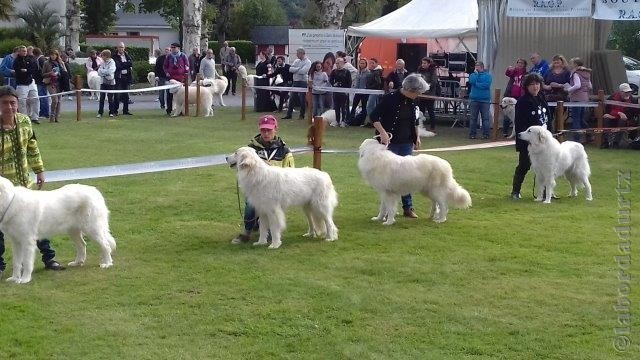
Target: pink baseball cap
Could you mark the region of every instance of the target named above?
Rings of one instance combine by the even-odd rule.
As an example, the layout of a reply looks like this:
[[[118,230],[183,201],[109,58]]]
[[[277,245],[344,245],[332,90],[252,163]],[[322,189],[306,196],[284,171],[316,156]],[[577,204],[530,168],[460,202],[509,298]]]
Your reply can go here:
[[[265,115],[259,118],[259,129],[267,129],[271,130],[276,129],[278,125],[278,121],[276,117],[272,115]]]

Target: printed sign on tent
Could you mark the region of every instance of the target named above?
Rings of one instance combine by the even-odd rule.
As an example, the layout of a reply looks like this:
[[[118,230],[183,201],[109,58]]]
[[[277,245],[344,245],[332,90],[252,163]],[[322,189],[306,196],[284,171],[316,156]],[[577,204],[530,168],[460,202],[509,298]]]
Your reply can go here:
[[[590,17],[592,14],[591,0],[508,0],[507,11],[507,16],[514,17]]]
[[[640,20],[640,1],[618,0],[597,0],[593,17],[596,19],[613,20]]]

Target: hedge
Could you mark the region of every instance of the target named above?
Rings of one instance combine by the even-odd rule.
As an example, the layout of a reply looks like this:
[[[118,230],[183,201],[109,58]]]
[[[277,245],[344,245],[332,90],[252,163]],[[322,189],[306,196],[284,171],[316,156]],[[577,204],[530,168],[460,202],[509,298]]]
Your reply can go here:
[[[149,57],[149,48],[143,47],[127,47],[126,50],[131,57],[133,61],[148,61]],[[113,56],[115,51],[115,46],[111,45],[94,45],[80,44],[80,52],[88,55],[89,51],[92,50],[101,51],[105,49],[108,49],[112,51]]]
[[[21,45],[27,46],[31,43],[28,41],[23,39],[13,38],[9,38],[11,39],[6,39],[0,40],[0,56],[5,56],[12,53],[14,48]]]
[[[133,83],[147,83],[147,73],[154,71],[155,66],[147,61],[134,61],[133,66]]]
[[[250,41],[246,40],[236,40],[228,42],[230,47],[235,47],[237,53],[240,57],[243,63],[255,63],[255,48],[254,44]],[[209,48],[213,49],[216,58],[216,62],[219,63],[219,46],[217,41],[209,41]]]

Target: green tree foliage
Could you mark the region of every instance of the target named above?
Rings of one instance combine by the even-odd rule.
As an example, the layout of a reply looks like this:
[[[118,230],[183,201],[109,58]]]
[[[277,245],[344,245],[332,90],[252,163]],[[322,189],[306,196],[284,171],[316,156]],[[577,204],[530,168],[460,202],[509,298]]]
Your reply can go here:
[[[13,0],[0,0],[0,20],[3,20],[8,21],[14,10]]]
[[[278,0],[244,0],[233,8],[231,12],[231,27],[232,35],[238,39],[249,39],[251,30],[255,25],[287,25],[287,18],[284,10]]]
[[[115,11],[117,0],[81,0],[81,18],[83,31],[88,34],[107,34],[115,24],[117,20]]]
[[[61,16],[44,1],[35,1],[30,3],[27,9],[16,14],[17,18],[23,20],[25,24],[20,28],[23,33],[23,38],[27,39],[32,44],[46,51],[58,45],[59,38],[64,34],[64,30],[62,24]]]
[[[608,47],[614,49],[621,50],[626,55],[636,58],[640,58],[640,21],[614,21],[610,35]]]

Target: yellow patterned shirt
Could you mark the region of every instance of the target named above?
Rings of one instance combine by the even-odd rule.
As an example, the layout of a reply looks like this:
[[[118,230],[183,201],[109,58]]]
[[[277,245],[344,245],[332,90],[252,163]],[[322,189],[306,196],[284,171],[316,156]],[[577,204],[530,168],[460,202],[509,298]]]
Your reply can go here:
[[[28,116],[18,113],[16,116],[16,128],[11,130],[5,130],[0,127],[0,175],[10,180],[16,185],[21,185],[29,188],[33,186],[33,182],[30,175],[30,170],[37,174],[44,171],[43,162],[39,150],[35,134],[32,128],[31,122]]]

